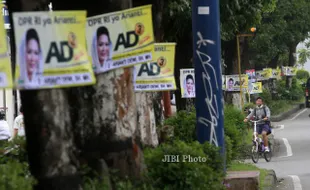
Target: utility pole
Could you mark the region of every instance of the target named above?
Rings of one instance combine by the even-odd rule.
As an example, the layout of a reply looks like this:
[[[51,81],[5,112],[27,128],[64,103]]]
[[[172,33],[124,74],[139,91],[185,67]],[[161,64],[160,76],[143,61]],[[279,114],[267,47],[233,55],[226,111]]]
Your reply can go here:
[[[219,0],[192,0],[192,6],[193,50],[195,70],[196,100],[197,128],[197,136],[200,143],[207,141],[221,148],[221,152],[224,158],[225,158],[224,136],[223,111],[222,79],[221,64],[220,20],[219,15]],[[226,167],[224,163],[224,171]]]

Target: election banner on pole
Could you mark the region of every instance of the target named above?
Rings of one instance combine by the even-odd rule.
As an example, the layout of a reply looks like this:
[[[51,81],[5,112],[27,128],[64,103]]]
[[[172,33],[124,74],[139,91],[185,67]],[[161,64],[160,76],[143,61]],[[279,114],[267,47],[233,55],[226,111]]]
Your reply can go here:
[[[86,33],[88,49],[89,54],[92,58],[92,62],[95,73],[100,73],[119,68],[132,66],[139,63],[144,63],[153,61],[152,59],[152,55],[154,48],[154,37],[151,5],[143,6],[116,12],[90,17],[88,18],[87,22]]]
[[[6,32],[4,26],[4,17],[1,17],[0,20],[0,66],[1,64],[0,71],[0,88],[12,88],[13,86],[12,72],[11,67],[11,63],[10,59],[9,52],[7,37]]]
[[[176,90],[176,86],[174,74],[175,58],[175,49],[176,43],[157,43],[153,46],[155,47],[154,56],[155,62],[151,62],[139,64],[135,65],[134,70],[134,77],[135,91],[159,91]]]
[[[242,87],[243,91],[245,91],[246,92],[248,88],[248,75],[244,74],[245,75],[241,75],[241,81],[240,83],[239,75],[226,75],[226,91],[240,91],[240,84]]]
[[[17,55],[17,64],[16,77],[17,88],[24,89],[56,88],[89,85],[94,84],[96,81],[86,48],[85,31],[86,15],[86,11],[48,11],[44,12],[33,12],[13,13],[13,22],[14,26]]]
[[[196,97],[195,82],[195,70],[193,69],[180,69],[180,80],[181,94],[182,98],[194,98]]]
[[[256,83],[252,83],[251,88],[249,88],[249,93],[252,94],[258,94],[263,92],[262,86],[262,82],[254,82]]]

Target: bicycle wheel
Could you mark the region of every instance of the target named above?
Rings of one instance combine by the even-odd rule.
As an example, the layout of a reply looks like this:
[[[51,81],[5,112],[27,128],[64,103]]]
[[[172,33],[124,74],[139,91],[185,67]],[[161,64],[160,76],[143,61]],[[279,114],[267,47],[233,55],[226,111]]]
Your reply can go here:
[[[253,162],[256,163],[258,162],[259,158],[259,151],[257,145],[258,144],[252,146],[252,152],[251,157]]]
[[[270,162],[272,157],[272,152],[270,144],[269,146],[268,146],[270,151],[268,152],[264,152],[264,157],[266,161],[266,162]]]

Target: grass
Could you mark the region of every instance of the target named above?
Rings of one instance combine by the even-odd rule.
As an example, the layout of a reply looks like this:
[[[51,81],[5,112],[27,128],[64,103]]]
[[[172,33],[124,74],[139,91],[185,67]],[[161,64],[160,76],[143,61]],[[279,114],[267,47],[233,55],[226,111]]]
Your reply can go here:
[[[257,167],[253,164],[249,164],[236,161],[234,161],[229,167],[227,170],[230,171],[260,171],[260,175],[259,179],[260,183],[260,190],[262,190],[265,184],[264,183],[265,178],[268,170],[264,169],[261,169]]]

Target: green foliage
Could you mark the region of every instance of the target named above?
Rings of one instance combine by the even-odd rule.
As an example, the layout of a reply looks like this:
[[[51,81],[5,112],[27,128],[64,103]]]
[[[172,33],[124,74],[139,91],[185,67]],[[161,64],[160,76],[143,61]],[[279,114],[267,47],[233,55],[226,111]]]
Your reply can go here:
[[[261,24],[258,26],[259,30],[257,36],[254,41],[250,45],[252,54],[251,59],[254,64],[265,65],[269,63],[273,59],[278,60],[278,65],[280,64],[287,65],[288,61],[288,53],[290,49],[296,47],[298,43],[305,40],[308,36],[308,32],[310,31],[310,26],[306,23],[309,23],[310,19],[310,3],[306,0],[293,0],[289,1],[278,1],[276,5],[276,9],[268,13],[263,14],[263,18]],[[282,58],[286,57],[284,63]]]
[[[305,79],[303,80],[306,80],[310,77],[309,72],[303,69],[299,70],[298,70],[296,74],[296,78],[301,80]]]
[[[237,33],[250,33],[249,29],[254,26],[257,26],[261,21],[263,12],[272,12],[275,8],[276,0],[258,0],[254,1],[248,0],[220,0],[220,7],[221,13],[220,17],[221,21],[221,33],[222,39],[226,41],[234,39]]]
[[[301,85],[299,84],[298,83],[297,79],[294,77],[292,80],[292,86],[289,90],[286,86],[285,80],[282,80],[278,81],[277,85],[278,99],[276,100],[282,100],[297,101],[301,100],[304,96],[303,90]]]
[[[244,113],[238,109],[231,105],[227,105],[224,109],[224,117],[225,115],[224,124],[224,128],[225,134],[227,137],[225,138],[229,137],[229,138],[225,140],[229,142],[227,143],[231,143],[232,147],[231,155],[228,154],[227,156],[231,156],[231,158],[227,158],[229,163],[230,159],[235,159],[241,156],[241,152],[244,147],[243,135],[247,133],[245,125],[243,121],[245,117]]]
[[[177,112],[176,116],[171,117],[165,120],[164,124],[167,125],[173,126],[174,128],[174,138],[186,142],[191,142],[196,140],[197,139],[196,134],[196,129],[195,131],[196,123],[196,114],[194,110],[190,112],[185,111],[181,111]]]
[[[231,140],[229,136],[227,135],[226,134],[224,139],[225,141],[225,149],[226,163],[228,166],[232,163],[233,159],[233,145]]]
[[[305,64],[310,57],[310,51],[308,49],[302,48],[304,49],[299,49],[298,52],[298,64],[303,67],[304,67]]]
[[[193,189],[223,189],[222,182],[224,176],[222,167],[218,159],[220,158],[218,150],[207,143],[203,146],[197,142],[187,143],[177,140],[170,144],[162,144],[158,147],[154,149],[148,149],[144,151],[145,161],[148,168],[148,176],[153,182],[155,188],[164,189],[164,190]],[[206,162],[189,162],[187,161],[183,162],[183,156],[191,155],[193,157],[206,158]],[[166,163],[161,160],[165,158],[165,155],[180,155],[179,162]]]
[[[36,183],[35,179],[31,175],[29,170],[29,166],[27,160],[26,146],[26,142],[24,138],[18,138],[10,142],[3,144],[0,148],[1,152],[0,157],[0,189],[17,190],[31,190],[33,185]],[[8,149],[11,149],[10,153],[4,154]]]
[[[164,31],[164,39],[168,41],[174,41],[179,42],[177,41],[182,40],[182,38],[187,37],[191,34],[192,23],[192,19],[191,12],[192,14],[191,5],[191,1],[189,0],[174,0],[172,1],[165,1],[165,4],[163,12],[163,23],[162,23]]]
[[[0,189],[15,190],[32,190],[32,185],[35,184],[35,180],[30,175],[29,177],[28,168],[28,164],[24,162],[25,163],[21,163],[17,161],[11,160],[4,164],[0,164],[0,174],[1,172],[0,179]]]

